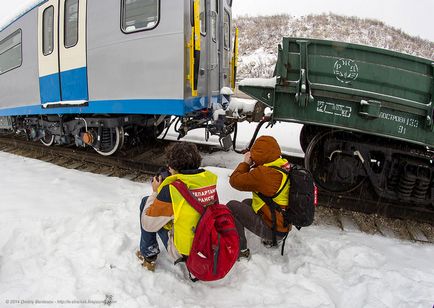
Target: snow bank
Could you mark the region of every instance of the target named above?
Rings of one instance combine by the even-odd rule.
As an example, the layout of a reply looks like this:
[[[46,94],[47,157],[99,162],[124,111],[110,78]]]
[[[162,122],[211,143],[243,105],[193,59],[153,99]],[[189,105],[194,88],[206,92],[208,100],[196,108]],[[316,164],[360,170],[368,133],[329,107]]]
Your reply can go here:
[[[276,139],[281,147],[283,153],[297,157],[304,157],[304,153],[301,148],[299,140],[300,132],[303,126],[303,124],[278,122],[272,127],[267,128],[265,124],[259,132],[258,137],[265,135],[271,135]],[[236,146],[238,150],[246,148],[249,144],[258,123],[251,123],[243,122],[238,124],[238,133]],[[189,132],[182,140],[200,143],[205,143],[219,145],[218,137],[212,136],[206,143],[205,133],[205,129],[198,129]],[[236,161],[229,160],[219,161],[212,159],[213,163],[209,163],[209,165],[220,166],[226,168],[234,168],[236,165]],[[169,140],[177,140],[178,135],[174,130],[172,126],[165,138]],[[244,100],[236,98],[236,101],[244,102]],[[212,157],[205,157],[204,161],[206,161]],[[216,152],[214,155],[219,156]],[[247,99],[245,101],[253,101]]]
[[[188,280],[182,266],[173,266],[164,249],[158,260],[158,267],[154,273],[142,269],[134,256],[139,240],[138,204],[142,195],[150,193],[150,183],[143,184],[66,169],[49,164],[0,152],[0,160],[3,164],[0,181],[0,307],[8,300],[83,301],[103,301],[109,294],[115,302],[114,307],[362,307],[431,307],[434,302],[434,268],[432,264],[434,246],[416,244],[354,232],[344,233],[331,227],[317,226],[291,232],[287,242],[285,257],[280,256],[280,250],[264,248],[256,237],[248,233],[249,246],[253,254],[249,262],[239,262],[224,280],[212,283],[193,283]],[[235,191],[227,184],[231,169],[208,168],[219,175],[218,189],[222,201],[246,198],[248,194]],[[229,154],[231,159],[238,162],[242,159],[242,155]],[[47,304],[37,307],[55,307],[60,305]]]

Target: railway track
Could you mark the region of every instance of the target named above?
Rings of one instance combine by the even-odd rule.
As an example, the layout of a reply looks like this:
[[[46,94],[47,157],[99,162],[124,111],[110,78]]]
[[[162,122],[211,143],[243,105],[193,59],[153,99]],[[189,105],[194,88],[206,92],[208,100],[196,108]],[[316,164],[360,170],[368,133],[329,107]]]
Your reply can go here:
[[[410,211],[408,208],[383,202],[380,204],[378,200],[369,201],[363,200],[363,207],[359,198],[354,196],[365,194],[367,192],[361,191],[350,196],[334,196],[326,194],[320,194],[319,203],[315,220],[315,225],[323,225],[347,232],[356,231],[409,241],[414,241],[424,243],[434,243],[434,214],[430,212]],[[105,157],[86,149],[79,149],[75,147],[46,147],[41,144],[29,141],[13,135],[2,135],[0,139],[0,151],[47,162],[70,169],[75,169],[81,171],[122,178],[138,182],[144,182],[149,180],[165,162],[163,153],[165,148],[172,142],[158,140],[148,144],[141,145],[109,157]],[[217,150],[216,146],[204,145],[198,145],[204,156]],[[289,158],[295,163],[301,164],[300,158]],[[355,212],[362,209],[365,213]],[[406,216],[405,220],[399,219]]]

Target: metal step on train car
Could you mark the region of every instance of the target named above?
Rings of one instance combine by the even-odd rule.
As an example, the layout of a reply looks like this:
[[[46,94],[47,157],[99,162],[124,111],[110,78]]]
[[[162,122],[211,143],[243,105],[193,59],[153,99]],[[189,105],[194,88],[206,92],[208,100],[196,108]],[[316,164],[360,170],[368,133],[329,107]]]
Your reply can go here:
[[[218,135],[225,144],[229,146],[233,124],[225,121],[222,110],[227,107],[224,95],[230,93],[228,88],[235,77],[235,69],[231,67],[232,50],[231,45],[231,12],[232,0],[182,0],[176,1],[150,0],[45,0],[18,18],[0,32],[0,130],[12,130],[25,133],[29,139],[42,142],[46,145],[74,143],[78,146],[91,146],[102,155],[111,155],[123,146],[123,142],[158,135],[167,125],[172,115],[180,118],[177,129],[181,137],[191,129],[205,128],[208,134]]]
[[[304,123],[299,142],[305,152],[305,165],[313,174],[317,183],[322,190],[337,194],[350,194],[365,182],[369,182],[379,199],[393,202],[400,201],[411,205],[431,208],[434,200],[433,174],[434,146],[433,98],[434,94],[433,61],[391,51],[359,45],[312,39],[284,38],[278,50],[278,58],[273,79],[267,80],[250,79],[240,82],[240,90],[273,109],[273,120]]]

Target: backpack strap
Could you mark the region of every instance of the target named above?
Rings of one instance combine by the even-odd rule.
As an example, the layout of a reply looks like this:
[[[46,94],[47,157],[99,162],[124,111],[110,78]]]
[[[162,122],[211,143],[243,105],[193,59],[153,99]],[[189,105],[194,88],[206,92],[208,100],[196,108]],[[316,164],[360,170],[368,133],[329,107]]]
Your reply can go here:
[[[202,216],[205,211],[205,209],[200,202],[192,193],[188,188],[185,183],[179,180],[173,182],[169,185],[173,185],[189,204]]]
[[[174,265],[176,265],[180,263],[186,263],[188,258],[188,256],[183,255],[174,262]],[[199,281],[199,279],[193,276],[189,270],[188,269],[187,267],[188,274],[189,272],[189,277],[190,279],[193,283]]]
[[[289,181],[289,177],[290,171],[287,170],[276,166],[269,166],[269,168],[271,168],[281,172],[284,173],[287,177],[284,184],[281,189],[277,191],[274,195],[270,197],[271,199],[275,198],[280,195],[283,190],[288,182]]]
[[[205,211],[205,209],[200,202],[192,193],[188,188],[186,184],[179,180],[178,180],[171,183],[178,191],[191,206],[202,216]],[[175,261],[175,265],[179,263],[185,263],[188,257],[183,255],[182,257]],[[197,278],[193,277],[190,271],[188,271],[190,280],[193,282],[197,282],[198,280]]]
[[[272,197],[268,197],[260,193],[256,193],[265,203],[269,208],[271,213],[272,219],[272,245],[275,246],[277,245],[277,234],[276,236],[277,230],[277,223],[276,212],[282,212],[282,211],[281,207],[273,200],[272,201]]]
[[[289,171],[279,167],[273,166],[268,166],[287,175],[287,177],[285,181],[280,190],[270,197],[266,196],[263,194],[258,192],[257,194],[265,203],[269,208],[272,216],[272,244],[273,246],[277,246],[277,223],[276,212],[282,212],[282,209],[279,204],[276,203],[273,199],[280,195],[283,190],[287,184],[289,180]],[[284,247],[286,239],[288,232],[285,236],[283,241],[281,255],[283,255]]]

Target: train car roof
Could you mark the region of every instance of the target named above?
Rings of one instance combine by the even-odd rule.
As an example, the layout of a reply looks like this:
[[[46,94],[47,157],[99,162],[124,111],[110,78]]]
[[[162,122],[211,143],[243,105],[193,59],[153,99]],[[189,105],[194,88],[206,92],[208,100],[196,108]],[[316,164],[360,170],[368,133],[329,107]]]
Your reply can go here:
[[[0,26],[0,32],[2,31],[11,25],[16,21],[34,9],[39,6],[48,1],[49,0],[34,0],[32,5],[29,4],[26,9],[22,9],[24,10],[13,18],[11,18],[9,22],[7,22],[4,26]]]

